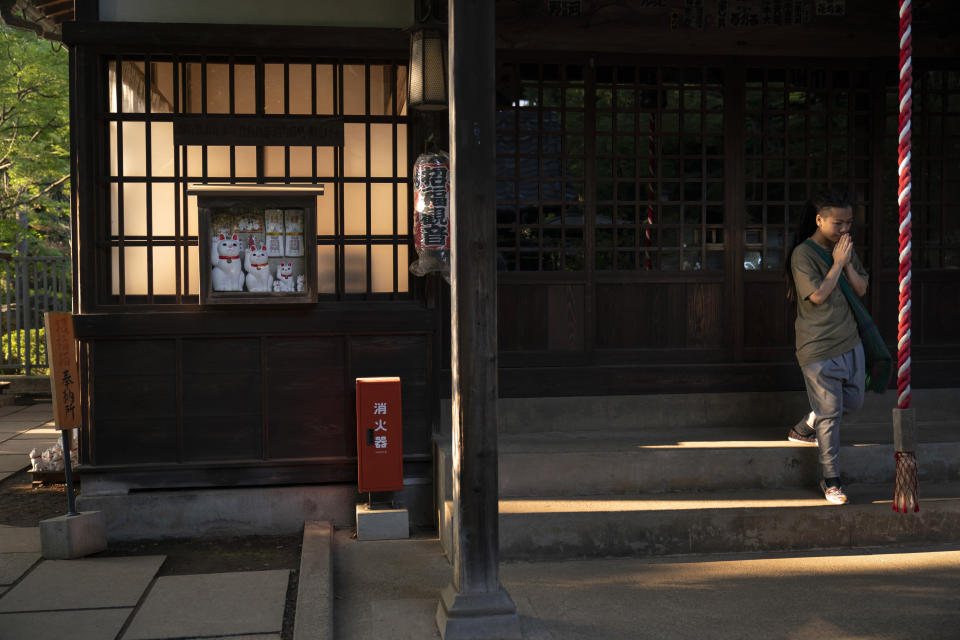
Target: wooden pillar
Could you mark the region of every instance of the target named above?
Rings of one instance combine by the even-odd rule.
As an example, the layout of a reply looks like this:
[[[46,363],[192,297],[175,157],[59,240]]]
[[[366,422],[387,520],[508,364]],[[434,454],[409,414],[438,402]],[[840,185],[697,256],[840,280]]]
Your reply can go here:
[[[494,3],[487,0],[449,0],[449,111],[451,158],[451,328],[453,496],[452,531],[453,580],[442,592],[436,618],[443,640],[521,638],[516,606],[499,582],[497,403],[497,343],[495,229],[495,138]]]

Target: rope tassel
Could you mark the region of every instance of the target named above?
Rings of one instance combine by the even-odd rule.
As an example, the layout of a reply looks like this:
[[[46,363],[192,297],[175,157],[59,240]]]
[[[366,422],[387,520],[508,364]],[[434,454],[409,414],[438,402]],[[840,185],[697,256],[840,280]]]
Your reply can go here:
[[[919,512],[918,481],[918,467],[916,454],[912,452],[899,452],[895,452],[895,467],[896,471],[895,488],[893,502],[893,510],[897,512],[906,513],[910,510],[914,512]]]

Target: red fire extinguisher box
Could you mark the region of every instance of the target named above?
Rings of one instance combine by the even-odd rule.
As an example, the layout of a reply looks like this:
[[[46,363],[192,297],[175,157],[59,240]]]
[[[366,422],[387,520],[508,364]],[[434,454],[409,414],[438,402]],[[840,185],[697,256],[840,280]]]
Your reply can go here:
[[[358,455],[358,487],[360,492],[398,491],[403,489],[401,381],[399,377],[356,378],[357,451]]]

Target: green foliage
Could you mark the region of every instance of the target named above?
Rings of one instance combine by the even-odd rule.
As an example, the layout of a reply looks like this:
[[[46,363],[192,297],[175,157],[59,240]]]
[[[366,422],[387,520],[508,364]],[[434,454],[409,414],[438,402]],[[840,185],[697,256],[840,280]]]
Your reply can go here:
[[[32,367],[38,367],[38,365],[47,365],[47,349],[44,327],[35,329],[22,329],[15,331],[5,332],[0,341],[0,352],[3,364],[18,364],[22,366],[26,363],[21,361],[21,357],[26,353],[26,341],[28,332],[31,343],[30,356],[30,363]],[[48,375],[48,367],[30,369],[32,375]]]
[[[59,44],[41,40],[31,33],[0,25],[0,250],[13,252],[24,231],[18,224],[18,214],[24,210],[28,216],[28,254],[35,255],[69,255],[69,189],[70,167],[69,142],[68,53]]]

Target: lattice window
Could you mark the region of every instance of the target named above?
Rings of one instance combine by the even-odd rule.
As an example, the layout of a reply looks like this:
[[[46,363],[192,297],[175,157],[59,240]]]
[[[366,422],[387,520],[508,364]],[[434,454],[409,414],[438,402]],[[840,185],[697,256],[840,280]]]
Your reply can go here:
[[[583,271],[585,256],[583,224],[584,218],[584,104],[583,66],[578,65],[534,64],[508,65],[500,66],[497,113],[497,231],[498,263],[500,270],[543,271]]]
[[[913,98],[911,194],[912,236],[912,264],[918,268],[960,268],[960,217],[956,213],[960,205],[960,70],[938,70],[914,71]],[[896,72],[890,72],[886,79],[884,146],[884,185],[882,256],[883,266],[893,268],[898,264],[898,233],[897,174],[896,168],[899,108]]]
[[[723,270],[724,257],[724,160],[722,71],[714,68],[661,68],[622,66],[597,67],[595,100],[596,114],[595,138],[596,266],[597,270]]]
[[[796,224],[808,197],[818,190],[829,187],[849,193],[854,201],[854,239],[860,259],[869,264],[866,213],[870,205],[870,188],[872,172],[871,109],[867,75],[865,71],[849,70],[763,69],[747,69],[745,140],[745,269],[784,269],[784,250],[789,234]]]
[[[405,297],[408,287],[409,214],[406,93],[406,67],[398,63],[354,63],[338,60],[268,59],[238,56],[129,56],[104,59],[108,83],[104,90],[108,164],[105,168],[110,219],[101,242],[107,253],[100,262],[110,286],[100,300],[112,303],[188,303],[198,301],[197,199],[185,194],[189,182],[325,184],[326,194],[317,201],[318,287],[321,299],[362,294],[369,297]],[[341,116],[345,122],[343,148],[304,146],[174,146],[173,120],[194,115],[213,117],[232,114]]]

